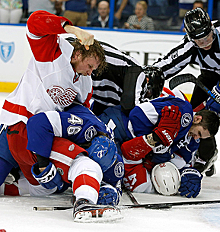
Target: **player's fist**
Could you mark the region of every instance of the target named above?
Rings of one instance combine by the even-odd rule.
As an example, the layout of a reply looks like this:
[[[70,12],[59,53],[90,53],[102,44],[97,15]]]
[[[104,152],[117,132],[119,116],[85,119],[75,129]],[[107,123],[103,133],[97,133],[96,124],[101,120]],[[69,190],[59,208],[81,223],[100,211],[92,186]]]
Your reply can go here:
[[[153,131],[154,139],[159,142],[163,144],[165,146],[170,146],[173,142],[173,140],[177,137],[179,130],[181,126],[181,113],[178,106],[170,105],[172,106],[166,106],[162,109],[161,113],[161,117],[160,121],[158,125]]]

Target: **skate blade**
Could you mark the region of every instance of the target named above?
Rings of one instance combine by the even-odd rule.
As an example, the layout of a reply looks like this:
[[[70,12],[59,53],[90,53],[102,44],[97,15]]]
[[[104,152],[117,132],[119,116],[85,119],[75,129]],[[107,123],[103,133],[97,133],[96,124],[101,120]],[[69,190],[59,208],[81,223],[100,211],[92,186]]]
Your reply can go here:
[[[110,222],[120,220],[123,218],[119,209],[106,208],[104,209],[99,209],[84,211],[80,211],[75,213],[74,218],[74,222],[85,223],[91,223]]]

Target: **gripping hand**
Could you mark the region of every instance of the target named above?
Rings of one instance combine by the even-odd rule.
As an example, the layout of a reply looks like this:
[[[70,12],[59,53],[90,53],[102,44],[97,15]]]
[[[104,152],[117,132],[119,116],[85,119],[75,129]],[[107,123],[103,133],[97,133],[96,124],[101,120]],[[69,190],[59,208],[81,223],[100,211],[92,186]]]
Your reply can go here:
[[[59,189],[57,190],[61,190],[63,186],[63,182],[61,177],[59,173],[57,171],[54,165],[50,162],[48,166],[44,169],[44,171],[40,173],[38,163],[36,163],[32,166],[31,171],[33,176],[44,188],[48,189],[52,189],[56,187]]]
[[[160,121],[158,127],[156,127],[153,131],[154,140],[155,140],[161,143],[165,146],[170,146],[173,142],[173,141],[177,136],[181,125],[180,120],[181,122],[181,113],[178,106],[170,105],[172,106],[166,106],[162,109],[162,113]]]
[[[199,193],[201,189],[201,181],[203,177],[201,173],[197,170],[194,168],[187,168],[183,170],[181,174],[181,184],[179,190],[181,196],[185,196],[188,198],[192,198],[190,197],[196,198]]]
[[[117,190],[117,189],[112,186],[108,184],[106,185],[105,185],[100,188],[98,200],[97,204],[102,205],[114,205],[112,206],[118,205],[120,198],[120,194]]]

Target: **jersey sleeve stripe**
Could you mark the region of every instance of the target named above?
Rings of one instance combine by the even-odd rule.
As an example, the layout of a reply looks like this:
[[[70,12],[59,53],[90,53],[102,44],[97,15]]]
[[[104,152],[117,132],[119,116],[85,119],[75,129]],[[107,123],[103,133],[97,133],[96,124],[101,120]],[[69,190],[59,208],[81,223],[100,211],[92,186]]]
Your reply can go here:
[[[27,110],[25,106],[18,105],[7,101],[6,99],[5,102],[3,106],[3,109],[12,113],[18,114],[26,117],[29,118],[33,116],[33,114]]]

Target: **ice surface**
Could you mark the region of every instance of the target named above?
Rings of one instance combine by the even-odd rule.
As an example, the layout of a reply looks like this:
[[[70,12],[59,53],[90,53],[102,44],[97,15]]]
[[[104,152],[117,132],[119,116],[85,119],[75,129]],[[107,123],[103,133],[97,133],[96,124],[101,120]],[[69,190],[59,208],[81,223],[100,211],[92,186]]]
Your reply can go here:
[[[73,222],[72,213],[72,209],[61,211],[33,211],[33,206],[66,206],[70,205],[71,192],[67,192],[66,194],[49,196],[44,198],[32,197],[6,197],[0,196],[0,229],[4,229],[8,232],[46,232],[51,231],[56,232],[60,231],[65,232],[86,232],[84,231],[93,232],[131,232],[162,232],[215,232],[220,231],[220,204],[201,205],[191,206],[177,206],[167,210],[137,209],[130,209],[122,210],[123,219],[117,222],[105,223],[99,223],[83,224]],[[203,180],[201,194],[195,199],[189,199],[192,200],[205,200],[220,199],[220,158],[216,161],[217,173],[212,177],[204,177]],[[183,197],[177,196],[171,197],[167,197],[154,194],[135,194],[136,197],[139,203],[157,203],[162,202],[185,201],[190,200]],[[131,203],[127,196],[123,195],[121,202],[121,204],[131,204]],[[1,93],[0,96],[0,106],[1,106],[6,95]],[[220,138],[220,132],[216,137],[218,142]]]

